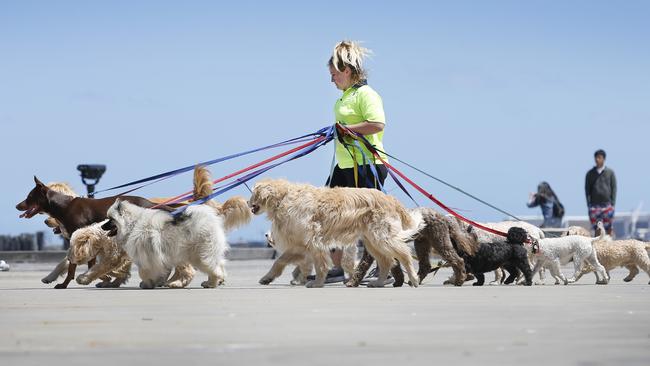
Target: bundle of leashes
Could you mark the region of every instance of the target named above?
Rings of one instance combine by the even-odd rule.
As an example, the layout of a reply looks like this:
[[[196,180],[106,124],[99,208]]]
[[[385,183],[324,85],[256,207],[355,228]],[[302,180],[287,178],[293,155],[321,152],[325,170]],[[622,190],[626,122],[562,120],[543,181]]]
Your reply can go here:
[[[364,166],[368,166],[381,190],[386,191],[379,181],[375,161],[380,161],[387,169],[388,173],[399,188],[417,205],[417,203],[400,180],[398,176],[451,215],[473,226],[500,236],[507,236],[507,234],[480,224],[461,215],[443,203],[382,158],[382,154],[406,165],[411,168],[436,180],[470,197],[519,221],[517,217],[486,202],[389,154],[376,148],[362,135],[351,130],[344,125],[338,123],[332,126],[324,127],[315,132],[262,147],[187,166],[98,191],[95,194],[136,185],[138,186],[118,194],[118,197],[194,169],[198,165],[207,166],[257,152],[298,143],[304,143],[298,146],[213,181],[213,186],[246,173],[242,176],[220,186],[213,187],[213,193],[196,201],[192,201],[176,209],[173,214],[178,215],[190,206],[203,203],[232,189],[280,165],[307,155],[336,138],[347,148],[359,149],[363,158]],[[192,191],[188,191],[159,203],[155,207],[183,202],[193,199]],[[361,142],[372,155],[372,159],[366,156],[359,142]],[[358,182],[358,162],[354,159],[355,165],[355,182]],[[346,136],[350,136],[352,140],[352,145],[346,141]],[[335,164],[333,158],[332,171]],[[283,157],[281,161],[273,162]]]
[[[473,226],[496,235],[507,237],[507,233],[502,232],[488,227],[476,222],[461,215],[443,203],[430,193],[414,182],[384,159],[381,154],[395,158],[382,151],[380,151],[373,145],[362,135],[353,131],[341,124],[337,124],[336,127],[341,135],[346,135],[351,136],[354,140],[362,142],[368,151],[372,153],[375,159],[380,161],[387,169],[393,179],[402,190],[408,196],[413,199],[409,193],[399,181],[395,175],[400,177],[412,186],[423,195],[428,198],[445,211],[457,218]],[[476,199],[473,195],[470,195],[461,190],[460,191]],[[362,151],[360,145],[358,149]],[[487,204],[491,207],[495,206]],[[481,202],[485,203],[484,201],[480,200]],[[502,212],[506,211],[498,210]],[[507,214],[513,217],[513,215]]]
[[[190,206],[203,203],[248,181],[280,165],[307,155],[331,141],[334,137],[334,126],[327,126],[315,132],[267,146],[238,153],[173,170],[112,187],[98,192],[99,193],[140,184],[136,187],[121,193],[117,196],[123,195],[191,170],[198,166],[207,166],[263,150],[304,142],[300,145],[220,178],[213,181],[213,185],[233,178],[248,172],[249,173],[221,186],[213,188],[213,193],[203,198],[188,203],[176,209],[172,214],[177,215],[181,213]],[[193,191],[188,191],[159,203],[151,208],[154,208],[170,204],[175,204],[193,199]],[[269,165],[268,164],[284,157],[284,159]]]

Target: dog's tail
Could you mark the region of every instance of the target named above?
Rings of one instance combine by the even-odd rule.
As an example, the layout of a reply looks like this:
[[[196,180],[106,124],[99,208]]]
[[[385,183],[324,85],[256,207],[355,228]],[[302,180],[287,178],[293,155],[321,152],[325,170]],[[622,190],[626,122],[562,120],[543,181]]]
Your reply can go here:
[[[454,217],[445,217],[444,219],[449,232],[449,237],[457,252],[473,256],[478,251],[479,243],[476,235],[473,231],[473,226],[468,226],[466,231],[461,228],[461,221]]]
[[[604,226],[600,220],[597,225],[597,227],[600,231],[600,235],[597,237],[591,239],[591,241],[592,247],[594,242],[599,241],[605,239],[606,235],[605,231]]]
[[[402,224],[402,231],[398,235],[399,239],[404,242],[413,241],[418,234],[423,230],[426,224],[423,215],[422,211],[418,209],[411,210],[401,209],[399,213]]]
[[[224,229],[228,231],[249,223],[252,217],[252,213],[248,207],[246,199],[240,196],[236,196],[229,199],[222,204],[212,200],[206,201],[205,204],[211,207],[220,215],[224,217]],[[209,170],[203,166],[197,166],[194,171],[193,190],[194,200],[202,199],[208,196],[213,192],[212,188],[213,184]]]
[[[219,212],[224,218],[224,228],[227,232],[250,222],[252,218],[252,213],[247,203],[246,199],[240,196],[236,196],[228,199],[221,206]]]
[[[210,173],[206,167],[202,166],[196,166],[194,170],[193,187],[193,200],[197,200],[208,196],[213,193],[212,186],[213,186]]]

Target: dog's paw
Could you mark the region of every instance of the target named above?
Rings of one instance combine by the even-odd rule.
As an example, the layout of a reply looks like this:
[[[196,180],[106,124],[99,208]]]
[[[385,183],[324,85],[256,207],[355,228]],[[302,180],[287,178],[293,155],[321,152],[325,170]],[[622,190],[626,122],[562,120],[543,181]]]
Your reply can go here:
[[[597,281],[596,284],[599,285],[607,285],[608,283],[608,281],[606,280],[599,280],[601,281]]]
[[[357,287],[359,286],[359,282],[354,280],[349,280],[343,283],[347,287]]]
[[[201,284],[202,287],[205,288],[215,288],[217,287],[217,283],[212,282],[208,281],[203,281]]]
[[[54,288],[57,289],[65,289],[67,288],[67,284],[63,283],[59,284],[56,284]]]
[[[487,284],[491,286],[496,286],[500,285],[500,282],[498,281],[492,281]]]
[[[169,282],[165,285],[170,288],[181,288],[185,287],[185,286],[181,280],[177,280]]]
[[[373,281],[368,282],[367,287],[376,288],[380,288],[384,287],[385,284],[384,281],[377,280],[373,280]]]
[[[141,283],[140,281],[139,287],[142,289],[151,289],[155,288],[155,283],[152,281],[142,281]]]
[[[265,276],[266,277],[262,277],[258,282],[262,285],[266,285],[270,284],[273,280],[273,278]]]
[[[299,285],[301,286],[306,284],[307,283],[303,280],[300,280],[294,279],[290,281],[290,284],[293,285]]]
[[[100,288],[109,288],[114,287],[113,283],[110,281],[103,281],[96,284],[95,287]]]
[[[410,287],[417,288],[419,286],[419,282],[417,282],[413,283],[412,281],[408,281],[407,283]],[[394,284],[392,285],[395,287],[401,287],[402,285],[397,286]]]
[[[41,279],[41,282],[45,284],[48,284],[56,280],[56,278],[45,277]]]
[[[305,287],[310,288],[320,288],[324,287],[324,284],[322,283],[318,283],[317,281],[313,280],[312,281],[308,281],[305,285]]]
[[[78,284],[83,285],[88,285],[91,281],[90,277],[86,275],[82,274],[78,276],[77,275],[76,281]],[[98,287],[100,287],[99,285]]]
[[[622,280],[625,282],[630,282],[633,280],[633,276],[632,278],[626,277]]]

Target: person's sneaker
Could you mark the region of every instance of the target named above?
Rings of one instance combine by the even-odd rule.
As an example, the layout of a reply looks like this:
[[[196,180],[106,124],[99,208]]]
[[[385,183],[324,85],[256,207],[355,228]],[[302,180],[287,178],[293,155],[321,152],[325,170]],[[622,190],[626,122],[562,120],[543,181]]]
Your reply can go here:
[[[378,270],[376,266],[370,270],[364,279],[361,280],[361,284],[367,284],[367,283],[372,281],[377,280],[378,274]],[[394,283],[395,281],[393,277],[389,274],[385,282],[384,281],[384,285],[389,285]]]
[[[0,271],[8,271],[10,270],[10,266],[3,260],[0,260]]]
[[[333,268],[329,270],[326,278],[325,283],[331,283],[342,282],[345,280],[344,273],[343,269],[339,267],[333,267]],[[315,280],[315,275],[308,275],[306,280]]]

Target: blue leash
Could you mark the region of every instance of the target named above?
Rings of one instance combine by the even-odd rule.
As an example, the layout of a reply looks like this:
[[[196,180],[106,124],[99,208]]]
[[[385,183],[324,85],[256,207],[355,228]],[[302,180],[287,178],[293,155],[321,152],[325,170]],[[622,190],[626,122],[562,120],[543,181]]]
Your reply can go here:
[[[322,141],[307,147],[303,150],[298,152],[291,156],[269,166],[261,168],[235,180],[235,181],[229,184],[225,187],[205,197],[190,203],[173,211],[171,215],[176,216],[182,213],[189,207],[194,205],[201,204],[234,188],[280,165],[306,155],[325,145],[333,139],[333,134],[334,126],[328,128],[328,130],[324,134],[326,138]]]
[[[234,154],[219,158],[173,170],[130,182],[95,192],[95,195],[101,193],[138,184],[152,181],[156,181],[127,191],[119,195],[121,195],[132,192],[146,186],[188,171],[193,170],[196,165],[201,165],[208,166],[213,164],[260,151],[302,141],[304,139],[313,136],[326,135],[328,130],[333,127],[327,126],[315,132],[263,147]]]

